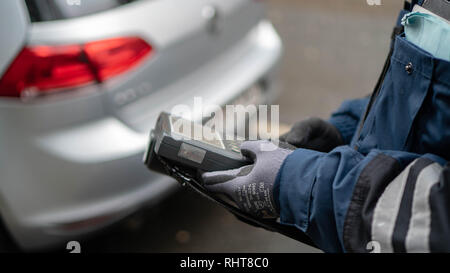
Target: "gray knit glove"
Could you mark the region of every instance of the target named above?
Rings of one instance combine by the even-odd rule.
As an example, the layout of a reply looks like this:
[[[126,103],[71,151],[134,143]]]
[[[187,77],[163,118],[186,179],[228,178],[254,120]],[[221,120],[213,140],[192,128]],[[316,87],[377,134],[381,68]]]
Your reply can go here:
[[[253,160],[254,164],[231,170],[205,173],[202,176],[205,187],[211,192],[223,194],[232,200],[240,208],[246,212],[261,218],[278,218],[279,214],[274,204],[273,193],[273,187],[279,170],[283,162],[288,155],[293,152],[292,146],[287,146],[281,148],[268,141],[246,141],[241,146],[241,153],[245,156]]]

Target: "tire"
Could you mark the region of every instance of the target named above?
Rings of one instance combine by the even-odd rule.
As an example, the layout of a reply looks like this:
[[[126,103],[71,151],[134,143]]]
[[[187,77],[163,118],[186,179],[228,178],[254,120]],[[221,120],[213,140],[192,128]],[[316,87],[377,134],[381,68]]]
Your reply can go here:
[[[20,250],[15,243],[6,228],[2,220],[0,218],[0,253],[15,253],[20,252]]]

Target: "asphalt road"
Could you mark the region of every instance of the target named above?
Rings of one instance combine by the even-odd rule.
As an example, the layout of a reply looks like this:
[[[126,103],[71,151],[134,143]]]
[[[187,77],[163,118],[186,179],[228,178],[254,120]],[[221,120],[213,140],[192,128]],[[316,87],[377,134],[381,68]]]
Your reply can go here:
[[[326,118],[345,98],[360,97],[370,93],[381,70],[387,51],[391,30],[403,0],[382,0],[383,6],[368,6],[365,0],[268,0],[268,15],[278,30],[285,44],[285,52],[280,74],[284,92],[277,102],[280,106],[282,122],[290,124],[309,116],[318,116]],[[143,212],[110,231],[91,239],[82,242],[82,251],[87,252],[312,252],[316,250],[280,235],[251,227],[239,221],[222,209],[185,190],[182,190],[154,209]]]

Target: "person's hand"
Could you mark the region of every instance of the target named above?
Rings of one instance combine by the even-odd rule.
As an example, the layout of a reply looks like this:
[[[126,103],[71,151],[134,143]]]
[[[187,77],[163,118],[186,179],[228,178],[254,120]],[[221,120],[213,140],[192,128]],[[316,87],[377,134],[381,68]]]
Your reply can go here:
[[[299,148],[303,148],[323,152],[329,152],[335,148],[344,144],[341,134],[335,126],[330,123],[319,118],[310,118],[306,120],[298,122],[293,126],[289,132],[281,136],[280,137],[280,141],[286,142]]]
[[[204,186],[210,191],[214,193],[224,194],[234,202],[240,208],[246,212],[261,218],[278,218],[279,214],[274,204],[273,193],[273,187],[279,170],[283,162],[288,155],[294,151],[290,147],[281,148],[268,141],[246,141],[241,146],[241,153],[245,156],[253,160],[254,164],[231,170],[205,173],[202,176]]]

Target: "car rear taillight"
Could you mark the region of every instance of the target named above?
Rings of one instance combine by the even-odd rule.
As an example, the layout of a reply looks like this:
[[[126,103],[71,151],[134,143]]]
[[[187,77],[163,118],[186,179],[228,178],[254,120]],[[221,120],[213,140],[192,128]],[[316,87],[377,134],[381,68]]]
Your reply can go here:
[[[77,87],[96,82],[101,82],[123,73],[134,67],[152,52],[152,47],[142,39],[133,37],[117,38],[92,42],[81,45],[33,46],[24,48],[13,62],[0,81],[0,96],[15,97],[20,97],[29,94],[37,95],[50,93],[65,89]]]
[[[112,39],[107,41],[99,41],[86,44],[85,48],[85,52],[91,64],[97,72],[97,76],[100,81],[103,81],[126,71],[132,67],[145,57],[153,49],[145,42],[138,38],[120,38],[116,39]]]

